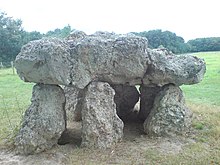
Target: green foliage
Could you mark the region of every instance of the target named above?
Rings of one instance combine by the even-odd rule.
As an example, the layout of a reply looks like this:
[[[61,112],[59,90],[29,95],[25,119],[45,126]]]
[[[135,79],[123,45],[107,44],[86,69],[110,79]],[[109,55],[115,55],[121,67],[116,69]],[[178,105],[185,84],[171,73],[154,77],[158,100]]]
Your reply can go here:
[[[13,61],[18,53],[19,53],[22,46],[23,45],[29,42],[29,41],[39,39],[43,37],[43,35],[39,32],[33,31],[35,32],[27,32],[23,30],[22,25],[22,21],[20,20],[16,20],[11,17],[7,17],[7,14],[0,12],[0,61],[3,62],[8,62]]]
[[[190,51],[193,52],[209,51],[220,51],[220,37],[212,37],[208,38],[198,38],[193,40],[189,40],[188,43],[188,44],[190,47]]]
[[[189,40],[186,44],[182,37],[178,36],[174,33],[169,31],[155,30],[149,30],[151,31],[146,31],[138,33],[133,33],[140,36],[145,37],[148,39],[150,49],[151,48],[157,48],[162,45],[163,46],[168,49],[177,54],[191,52],[195,52],[214,51],[220,51],[220,37],[199,38],[197,39]]]
[[[39,32],[35,31],[30,32],[22,31],[21,34],[22,38],[21,43],[22,41],[22,45],[23,45],[29,42],[30,41],[41,39],[43,36],[44,35]]]
[[[6,17],[8,16],[4,13],[0,11],[0,56],[0,61],[10,61],[14,60],[15,56],[17,55],[20,50],[21,46],[21,37],[22,39],[21,33],[22,29],[21,24],[22,26],[22,21],[20,20],[15,20],[10,17]]]
[[[170,50],[174,53],[178,54],[180,53],[184,53],[188,51],[188,46],[185,42],[183,38],[176,35],[176,34],[169,31],[155,30],[149,30],[151,31],[146,31],[138,33],[135,33],[135,34],[140,36],[145,37],[148,39],[150,49],[151,48],[157,48],[161,45]]]
[[[47,37],[51,37],[64,38],[70,35],[70,34],[73,30],[70,25],[66,25],[68,26],[63,27],[65,28],[59,29],[58,28],[53,31],[49,31],[43,36]]]
[[[61,29],[58,28],[52,31],[48,31],[46,34],[42,34],[36,31],[28,32],[23,30],[22,25],[22,21],[18,19],[18,20],[13,19],[12,17],[8,17],[7,14],[0,11],[0,62],[8,62],[13,61],[23,45],[29,42],[29,41],[41,39],[43,37],[51,37],[64,38],[71,34],[73,30],[69,24]],[[178,36],[174,33],[169,31],[155,30],[149,30],[151,31],[146,31],[138,33],[135,32],[134,34],[144,37],[148,39],[150,48],[158,48],[160,45],[170,50],[174,53],[177,54],[189,52],[208,51],[220,51],[220,37],[202,38],[191,40],[186,43],[182,37]]]
[[[66,37],[73,31],[70,25],[68,25],[61,29],[55,29],[54,31],[50,31],[45,34],[41,34],[41,33],[36,31],[28,32],[23,30],[22,25],[22,21],[18,19],[18,20],[13,19],[12,17],[8,17],[6,13],[0,11],[0,62],[9,62],[15,60],[16,55],[19,53],[22,46],[30,41],[35,40],[41,39],[43,37],[51,37],[64,38]]]
[[[197,123],[193,123],[193,127],[196,129],[201,130],[204,128],[204,124],[203,124],[199,122],[195,122]]]

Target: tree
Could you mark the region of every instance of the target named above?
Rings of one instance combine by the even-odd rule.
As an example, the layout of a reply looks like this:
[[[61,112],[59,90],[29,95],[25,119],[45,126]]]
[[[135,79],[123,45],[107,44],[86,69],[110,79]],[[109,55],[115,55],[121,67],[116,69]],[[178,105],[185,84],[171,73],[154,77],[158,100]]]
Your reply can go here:
[[[18,53],[19,53],[22,46],[30,41],[35,40],[41,39],[43,37],[51,37],[64,38],[68,36],[73,31],[70,25],[68,25],[61,29],[58,29],[58,28],[53,31],[49,31],[45,34],[41,34],[41,33],[36,31],[28,32],[22,29],[22,21],[18,19],[13,19],[12,17],[8,17],[6,13],[0,11],[0,61],[2,62],[6,62],[13,61]]]
[[[22,25],[22,21],[18,19],[16,19],[16,20],[11,17],[8,17],[6,13],[0,11],[0,61],[2,62],[6,62],[13,61],[18,53],[19,53],[22,46],[30,41],[42,38],[44,36],[39,32],[35,31],[31,32],[27,32],[23,30]]]
[[[0,11],[0,60],[3,61],[10,61],[14,60],[16,55],[17,55],[20,50],[21,46],[21,37],[22,39],[21,33],[22,29],[21,24],[22,26],[22,21],[18,19],[16,20],[10,17],[6,17],[8,16],[3,12]]]
[[[44,35],[39,32],[35,31],[30,32],[22,31],[22,32],[21,36],[22,34],[21,45],[23,45],[29,42],[29,41],[38,40],[42,38],[43,36]]]
[[[73,30],[70,25],[65,26],[64,28],[60,29],[58,28],[52,31],[48,31],[45,35],[45,37],[51,37],[64,38],[68,36],[69,34],[70,36],[70,34]]]
[[[187,42],[190,46],[190,51],[193,52],[208,51],[220,51],[220,37],[210,37],[208,38],[199,38],[192,40],[190,40]]]
[[[143,31],[145,32],[135,33],[135,34],[140,36],[145,37],[148,39],[149,47],[152,48],[157,48],[161,45],[162,45],[166,48],[170,50],[174,53],[184,53],[188,51],[189,50],[187,45],[182,37],[178,36],[174,33],[169,31],[163,31],[159,29],[160,30]]]

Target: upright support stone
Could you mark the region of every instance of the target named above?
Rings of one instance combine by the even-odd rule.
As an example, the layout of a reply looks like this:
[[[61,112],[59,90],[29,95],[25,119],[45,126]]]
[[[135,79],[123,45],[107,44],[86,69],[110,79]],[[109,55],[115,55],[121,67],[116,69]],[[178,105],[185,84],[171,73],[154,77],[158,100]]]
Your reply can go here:
[[[123,129],[124,125],[120,118],[116,115],[116,106],[114,102],[114,96],[115,92],[108,83],[98,82],[92,82],[85,91],[84,95],[84,99],[82,113],[82,142],[81,146],[85,147],[100,148],[104,149],[110,147],[122,139],[123,133]]]
[[[154,100],[156,96],[159,92],[161,89],[161,87],[155,86],[157,87],[152,87],[141,85],[140,88],[140,110],[138,116],[139,119],[143,121],[145,121],[153,107],[154,101]]]
[[[147,134],[160,136],[181,133],[187,128],[190,122],[190,113],[185,104],[182,92],[178,86],[185,84],[194,84],[198,83],[202,80],[206,70],[205,61],[195,56],[185,55],[177,56],[164,49],[154,50],[148,48],[148,43],[147,39],[130,33],[122,35],[105,32],[97,32],[91,35],[87,35],[82,32],[77,31],[69,37],[65,39],[47,38],[30,42],[23,46],[15,61],[15,66],[21,79],[26,82],[30,82],[41,83],[33,88],[32,104],[26,112],[23,121],[22,127],[16,139],[15,144],[19,153],[27,154],[40,152],[52,147],[55,144],[66,127],[66,119],[64,107],[65,99],[64,92],[57,84],[79,88],[80,92],[70,94],[66,108],[70,108],[70,112],[73,111],[81,118],[80,112],[82,111],[82,146],[104,148],[108,148],[121,139],[123,134],[123,123],[116,113],[116,104],[118,113],[121,117],[131,112],[135,104],[138,100],[139,94],[135,88],[135,85],[143,85],[140,90],[141,94],[141,109],[139,113],[139,119],[145,120],[144,129]],[[41,85],[43,84],[55,84],[53,85]],[[150,87],[152,86],[161,86],[159,87]],[[134,87],[124,86],[129,85]],[[114,100],[115,90],[116,95]]]
[[[17,153],[26,155],[29,154],[38,153],[51,148],[53,145],[57,144],[58,140],[63,132],[66,128],[66,118],[64,109],[65,103],[65,98],[63,90],[59,86],[55,85],[48,85],[38,84],[33,87],[32,99],[30,106],[25,113],[20,131],[15,140],[16,149]]]
[[[164,86],[160,92],[158,94],[155,99],[153,108],[149,115],[145,121],[144,124],[144,132],[151,136],[174,136],[177,134],[184,134],[187,130],[191,124],[191,120],[192,114],[185,104],[185,100],[183,96],[183,94],[180,88],[174,85],[170,84],[171,85]]]
[[[64,91],[66,99],[65,111],[66,111],[67,116],[67,120],[70,121],[80,121],[81,119],[82,100],[82,96],[81,96],[83,92],[83,90],[75,87],[73,86],[69,87],[64,87]]]

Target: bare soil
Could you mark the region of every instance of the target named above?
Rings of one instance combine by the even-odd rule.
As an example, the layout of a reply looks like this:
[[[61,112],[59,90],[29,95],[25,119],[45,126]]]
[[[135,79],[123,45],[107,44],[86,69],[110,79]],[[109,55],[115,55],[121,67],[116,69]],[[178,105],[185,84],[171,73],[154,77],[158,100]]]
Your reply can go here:
[[[192,141],[184,137],[178,137],[170,139],[166,138],[150,138],[144,134],[143,129],[142,123],[133,121],[125,122],[124,133],[124,137],[123,141],[119,143],[111,149],[104,150],[92,149],[80,148],[81,138],[81,122],[76,122],[68,123],[68,129],[58,143],[63,145],[57,145],[50,150],[39,154],[26,156],[16,155],[14,151],[9,149],[0,149],[0,165],[55,165],[78,164],[146,164],[147,160],[152,158],[153,154],[177,154],[181,151],[183,146],[187,144],[192,143]]]

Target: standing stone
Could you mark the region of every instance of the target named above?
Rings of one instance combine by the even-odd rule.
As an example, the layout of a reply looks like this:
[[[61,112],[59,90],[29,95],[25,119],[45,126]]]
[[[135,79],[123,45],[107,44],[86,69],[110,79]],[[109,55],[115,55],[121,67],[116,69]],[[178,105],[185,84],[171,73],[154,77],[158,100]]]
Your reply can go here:
[[[150,87],[142,85],[141,87],[140,85],[140,110],[138,116],[138,117],[141,121],[145,121],[153,107],[154,101],[154,100],[156,96],[159,92],[161,89],[162,88],[157,86],[155,87]]]
[[[98,82],[92,82],[87,88],[84,94],[85,98],[84,99],[82,113],[82,142],[81,146],[85,147],[100,148],[104,149],[110,147],[122,139],[123,133],[123,127],[124,127],[123,123],[116,113],[116,106],[114,102],[114,96],[115,92],[108,83]]]
[[[192,114],[189,109],[185,106],[185,100],[183,96],[183,94],[180,88],[174,85],[167,85],[163,87],[163,88],[156,97],[154,102],[154,106],[147,119],[145,120],[144,125],[144,131],[151,136],[174,136],[177,134],[183,134],[187,130],[191,123],[191,120]]]
[[[66,127],[66,118],[64,109],[65,103],[65,98],[63,90],[59,86],[53,85],[48,85],[38,84],[33,87],[32,99],[30,106],[25,113],[20,131],[15,140],[15,142],[17,153],[26,155],[29,154],[38,153],[51,148],[53,145],[57,144],[58,140]]]
[[[117,115],[122,119],[126,119],[126,118],[133,110],[136,103],[138,102],[139,98],[139,93],[135,86],[117,85],[112,85],[112,87],[115,91],[114,102],[115,100],[116,105]]]
[[[81,109],[82,109],[81,105],[82,99],[81,94],[82,92],[80,91],[83,91],[75,87],[71,86],[72,87],[64,87],[64,91],[66,99],[65,109],[67,116],[67,120],[70,121],[80,121],[81,119]]]

